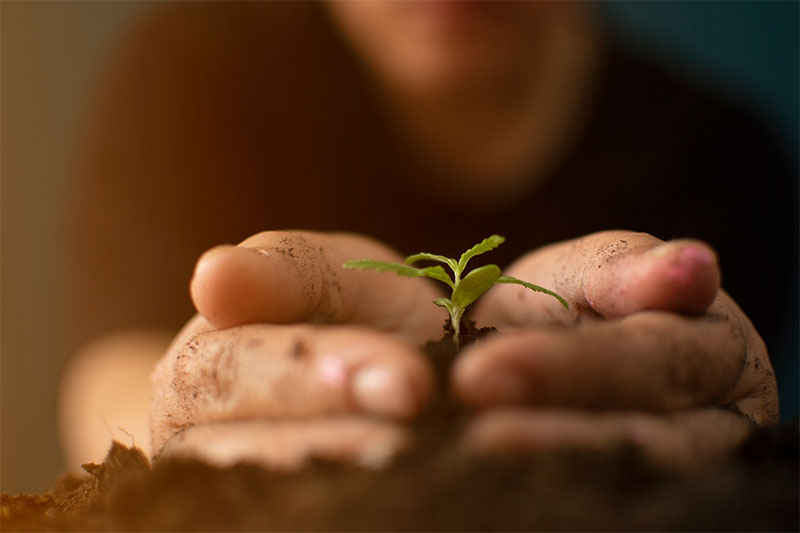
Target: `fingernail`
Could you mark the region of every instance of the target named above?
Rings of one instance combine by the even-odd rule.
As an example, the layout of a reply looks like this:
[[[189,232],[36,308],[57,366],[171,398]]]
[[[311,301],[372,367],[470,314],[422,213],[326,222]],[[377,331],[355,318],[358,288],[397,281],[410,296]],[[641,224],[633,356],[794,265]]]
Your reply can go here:
[[[251,252],[257,255],[269,257],[271,255],[268,250],[262,248],[246,247],[238,247],[249,252]]]
[[[645,255],[658,258],[667,256],[679,251],[676,258],[679,262],[686,264],[708,265],[713,264],[716,260],[714,253],[707,247],[681,240],[663,243],[645,252]]]
[[[415,402],[409,382],[399,371],[382,366],[373,366],[364,368],[357,372],[352,382],[352,389],[353,398],[360,408],[366,411],[382,415],[403,417],[412,414],[415,409]]]
[[[683,285],[692,283],[697,277],[698,272],[703,271],[715,264],[717,258],[712,251],[706,247],[692,243],[676,241],[666,243],[646,252],[650,257],[659,259],[661,276]],[[666,260],[661,259],[669,256]]]
[[[681,244],[674,242],[666,242],[646,251],[644,255],[655,257],[663,257],[668,255],[681,246]]]
[[[681,251],[680,256],[681,262],[702,266],[713,265],[716,261],[716,257],[709,249],[699,246],[687,246]]]
[[[214,257],[222,253],[227,253],[236,247],[234,245],[226,244],[221,244],[223,245],[218,245],[211,248],[202,253],[198,259],[198,263],[202,262],[207,259]]]

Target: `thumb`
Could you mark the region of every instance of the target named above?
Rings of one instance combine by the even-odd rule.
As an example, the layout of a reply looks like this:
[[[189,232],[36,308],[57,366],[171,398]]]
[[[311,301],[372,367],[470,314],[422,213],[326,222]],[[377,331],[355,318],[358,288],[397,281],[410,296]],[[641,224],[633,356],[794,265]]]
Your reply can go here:
[[[684,239],[663,242],[647,234],[631,234],[627,236],[608,235],[600,236],[597,243],[590,243],[584,266],[582,280],[582,293],[586,303],[596,312],[607,318],[621,317],[638,311],[649,310],[670,311],[690,315],[702,315],[715,298],[720,286],[720,273],[716,254],[710,246],[698,240]],[[601,251],[610,244],[628,241],[630,247],[620,253],[618,257]]]
[[[482,323],[488,318],[507,325],[520,326],[548,322],[568,323],[582,316],[618,318],[643,310],[660,310],[692,315],[703,314],[715,297],[720,286],[720,274],[716,254],[710,246],[698,240],[684,239],[664,242],[648,234],[622,231],[608,231],[589,235],[579,239],[556,244],[528,254],[509,267],[509,275],[552,288],[570,302],[570,312],[561,312],[553,299],[527,293],[523,288],[508,286],[493,289],[475,314]]]
[[[355,234],[288,231],[270,231],[254,235],[237,246],[225,245],[212,248],[198,260],[190,286],[191,295],[198,312],[218,329],[249,323],[265,322],[272,323],[320,322],[358,323],[401,334],[410,340],[418,341],[437,336],[444,318],[443,311],[430,303],[440,295],[428,280],[401,278],[390,273],[365,272],[343,269],[342,264],[349,260],[369,258],[383,261],[402,262],[402,258],[389,247],[369,238]]]

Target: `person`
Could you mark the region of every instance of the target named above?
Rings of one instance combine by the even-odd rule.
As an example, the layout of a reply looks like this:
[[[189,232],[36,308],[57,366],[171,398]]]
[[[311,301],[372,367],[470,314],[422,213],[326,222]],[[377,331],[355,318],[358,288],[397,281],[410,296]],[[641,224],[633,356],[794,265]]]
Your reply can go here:
[[[164,7],[143,22],[122,51],[98,97],[82,159],[72,215],[72,347],[79,352],[64,374],[60,400],[62,441],[69,466],[103,457],[109,433],[97,413],[147,443],[148,377],[153,369],[152,453],[194,455],[222,465],[245,458],[283,466],[300,466],[311,455],[327,455],[372,465],[383,464],[409,440],[407,421],[419,415],[433,394],[431,371],[417,345],[441,334],[442,310],[430,304],[438,293],[424,282],[339,269],[348,258],[388,259],[423,250],[454,256],[492,232],[509,238],[491,260],[510,267],[509,274],[553,289],[569,300],[570,311],[513,287],[496,287],[473,310],[479,325],[494,324],[504,333],[465,352],[451,374],[455,396],[477,412],[462,439],[467,450],[533,450],[562,445],[597,446],[628,439],[660,462],[686,466],[718,457],[744,438],[750,423],[775,424],[778,414],[776,383],[762,335],[773,340],[797,251],[790,174],[765,130],[735,108],[620,50],[598,27],[584,5],[568,3],[332,2],[325,4],[195,4]],[[175,336],[191,310],[183,293],[198,255],[190,287],[197,315]],[[720,287],[720,271],[726,287],[745,312]]]

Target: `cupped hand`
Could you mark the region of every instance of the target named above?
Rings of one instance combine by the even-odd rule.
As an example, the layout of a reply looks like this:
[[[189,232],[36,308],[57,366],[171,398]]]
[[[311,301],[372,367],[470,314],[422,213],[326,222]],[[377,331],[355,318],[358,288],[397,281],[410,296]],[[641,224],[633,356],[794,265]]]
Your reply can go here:
[[[751,422],[766,424],[777,422],[777,389],[765,345],[744,313],[720,287],[720,275],[715,252],[706,244],[693,240],[661,241],[647,234],[616,231],[604,232],[548,247],[524,256],[509,269],[508,274],[555,290],[570,302],[570,311],[564,310],[554,299],[513,286],[494,287],[477,306],[473,317],[481,324],[494,324],[503,334],[466,349],[454,368],[453,383],[457,395],[465,403],[482,411],[465,437],[466,448],[474,450],[540,450],[559,446],[602,447],[624,441],[638,446],[653,459],[672,465],[689,466],[719,457],[743,440]]]
[[[429,280],[415,280],[372,272],[355,271],[341,268],[347,260],[367,258],[385,261],[402,262],[403,258],[388,246],[362,235],[343,233],[287,232],[269,231],[254,235],[237,246],[223,245],[211,249],[199,259],[191,284],[191,295],[197,309],[213,326],[221,329],[248,323],[277,323],[326,322],[360,324],[391,333],[411,342],[421,343],[439,334],[446,314],[430,304],[440,293]]]
[[[396,421],[412,418],[423,408],[432,392],[433,380],[431,366],[416,346],[440,333],[445,311],[430,304],[440,295],[429,280],[415,280],[384,274],[346,270],[341,266],[346,260],[366,258],[388,261],[403,261],[399,255],[376,241],[357,235],[302,232],[263,232],[247,239],[238,246],[219,246],[205,253],[198,261],[191,284],[191,294],[199,314],[179,333],[154,373],[151,416],[154,453],[200,457],[220,465],[248,459],[278,467],[296,467],[312,456],[324,456],[372,465],[381,463],[407,443],[406,429]]]

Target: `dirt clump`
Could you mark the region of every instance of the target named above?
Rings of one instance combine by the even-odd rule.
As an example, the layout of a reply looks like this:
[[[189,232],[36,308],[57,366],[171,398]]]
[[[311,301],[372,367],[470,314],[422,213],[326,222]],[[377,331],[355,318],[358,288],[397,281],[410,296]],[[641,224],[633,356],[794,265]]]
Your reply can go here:
[[[111,495],[114,489],[133,479],[139,479],[150,473],[150,463],[139,448],[126,446],[114,440],[103,464],[90,463],[81,465],[88,475],[83,477],[68,473],[62,474],[44,495],[24,495],[13,496],[3,493],[0,497],[0,517],[2,521],[1,531],[76,531],[109,529],[108,511],[111,506]]]

